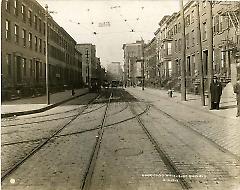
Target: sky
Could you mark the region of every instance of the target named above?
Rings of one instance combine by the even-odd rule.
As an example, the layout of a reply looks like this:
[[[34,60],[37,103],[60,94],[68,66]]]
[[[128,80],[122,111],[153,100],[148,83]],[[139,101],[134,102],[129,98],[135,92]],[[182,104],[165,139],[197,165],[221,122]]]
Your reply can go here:
[[[96,56],[101,58],[101,63],[104,67],[111,62],[121,62],[123,65],[123,53],[122,46],[126,43],[133,43],[143,38],[146,43],[154,37],[154,33],[158,28],[158,24],[164,15],[170,15],[174,12],[179,12],[179,0],[123,0],[119,1],[115,0],[37,0],[44,8],[47,3],[49,11],[54,11],[50,14],[56,22],[62,27],[74,38],[77,43],[91,43],[96,45]]]

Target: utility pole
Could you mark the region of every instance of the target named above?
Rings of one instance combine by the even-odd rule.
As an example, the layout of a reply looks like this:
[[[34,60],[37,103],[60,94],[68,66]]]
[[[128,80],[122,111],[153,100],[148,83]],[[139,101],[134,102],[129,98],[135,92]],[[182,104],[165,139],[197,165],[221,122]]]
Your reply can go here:
[[[90,74],[89,61],[89,51],[90,50],[86,49],[86,54],[85,52],[87,66],[87,77],[88,87],[90,88],[91,87],[90,84]]]
[[[181,22],[182,38],[182,47],[181,64],[181,99],[182,101],[186,101],[186,62],[185,64],[186,60],[186,52],[185,54],[186,49],[185,32],[185,26],[184,15],[183,0],[180,0],[180,6],[181,12],[180,10],[181,18]]]
[[[45,44],[46,48],[45,46],[46,63],[46,70],[45,68],[46,74],[45,72],[46,78],[46,102],[48,106],[50,104],[50,100],[49,85],[49,79],[48,64],[48,6],[46,3],[45,7],[46,11],[45,9],[45,21],[46,19],[45,23],[46,21],[45,30]]]
[[[212,109],[211,104],[211,99],[212,99],[210,91],[210,85],[213,79],[213,36],[212,19],[212,2],[210,1],[206,1],[207,17],[207,35],[208,53],[208,86],[208,105],[209,109]]]
[[[203,70],[202,53],[202,49],[201,32],[200,18],[199,9],[199,1],[201,0],[197,0],[196,3],[196,10],[197,26],[197,35],[198,51],[199,52],[198,59],[198,66],[200,82],[200,90],[201,102],[202,106],[205,106],[204,85],[204,77]]]
[[[144,81],[145,83],[144,79],[145,81],[144,70],[144,42],[142,38],[142,90],[144,90],[144,84],[145,86]]]

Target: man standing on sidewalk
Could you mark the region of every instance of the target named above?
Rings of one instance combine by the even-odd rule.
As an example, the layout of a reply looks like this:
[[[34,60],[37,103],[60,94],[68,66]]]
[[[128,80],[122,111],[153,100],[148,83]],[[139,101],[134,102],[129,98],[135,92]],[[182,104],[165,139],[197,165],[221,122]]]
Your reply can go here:
[[[236,93],[237,103],[237,113],[236,117],[239,117],[240,115],[240,76],[238,76],[236,84],[234,86],[234,93]]]
[[[220,100],[222,93],[222,86],[220,82],[219,83],[216,76],[214,76],[213,79],[213,81],[210,86],[211,100],[211,107],[212,109],[216,109],[219,110],[219,106]]]

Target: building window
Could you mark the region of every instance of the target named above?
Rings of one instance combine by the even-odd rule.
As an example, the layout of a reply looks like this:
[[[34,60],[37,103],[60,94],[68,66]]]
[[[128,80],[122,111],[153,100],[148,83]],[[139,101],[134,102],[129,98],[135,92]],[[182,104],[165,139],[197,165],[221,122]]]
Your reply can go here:
[[[46,24],[45,22],[43,25],[43,33],[45,37]]]
[[[191,23],[194,23],[195,17],[194,9],[191,14]]]
[[[38,25],[37,20],[37,16],[35,14],[34,19],[34,24],[36,31],[37,29],[37,23]]]
[[[44,43],[44,49],[43,47],[44,56],[46,53],[46,42],[44,41],[43,45]]]
[[[192,55],[192,72],[193,70],[192,76],[197,76],[198,70],[197,71],[195,60],[196,62],[195,57],[195,55]]]
[[[168,43],[168,47],[167,51],[168,55],[171,55],[172,52],[171,47],[171,43]]]
[[[22,18],[25,23],[26,20],[26,9],[25,5],[22,4],[21,9]]]
[[[30,58],[29,63],[29,68],[30,72],[28,73],[30,73],[30,77],[34,76],[33,75],[33,62]]]
[[[5,8],[7,12],[10,12],[10,0],[6,0],[5,3]]]
[[[14,15],[17,16],[18,16],[18,0],[14,0]]]
[[[35,47],[35,51],[37,51],[38,47],[38,42],[37,44],[38,40],[36,35],[35,37],[35,41],[34,39]]]
[[[192,46],[195,46],[195,39],[194,30],[192,30]]]
[[[32,11],[30,10],[28,10],[28,22],[31,27],[32,25]]]
[[[28,38],[29,44],[29,46],[32,50],[32,33],[29,33]]]
[[[19,26],[17,25],[15,25],[14,28],[15,42],[16,43],[20,42],[19,41]]]
[[[187,15],[185,19],[186,27],[190,25],[190,15]]]
[[[39,51],[42,52],[42,39],[39,39]]]
[[[178,43],[179,52],[181,52],[181,48],[183,47],[181,47],[182,43],[181,45],[181,38],[180,40],[179,38]]]
[[[40,73],[39,73],[41,77],[42,75],[42,62],[39,63],[40,66],[39,71],[40,69]]]
[[[39,18],[38,22],[39,26],[39,31],[41,34],[42,30],[42,22],[40,18]]]
[[[168,72],[170,78],[172,75],[172,62],[170,61],[168,61]]]
[[[22,59],[23,63],[23,75],[26,76],[27,65],[26,58],[24,58]]]
[[[26,47],[26,30],[24,29],[22,29],[22,34],[23,46]]]
[[[175,40],[175,52],[177,52],[177,40]]]
[[[223,50],[225,49],[222,49],[221,54],[221,68],[225,68],[226,56],[226,51]]]
[[[6,32],[5,37],[8,41],[10,38],[10,33],[11,35],[10,30],[10,23],[7,19],[5,24]]]
[[[213,27],[213,31],[214,33],[218,33],[219,31],[219,15],[216,15],[213,20],[214,26]]]
[[[180,33],[181,27],[181,23],[179,21],[178,26],[178,30]]]
[[[6,59],[6,61],[8,69],[8,75],[11,76],[12,74],[12,69],[11,58],[11,54],[7,54]]]
[[[189,34],[190,33],[186,34],[186,45],[188,49],[189,46]]]
[[[177,34],[178,30],[176,29],[178,28],[177,25],[178,24],[174,25],[174,34]]]
[[[220,16],[219,19],[219,32],[222,32],[223,30],[223,16]]]
[[[203,23],[203,40],[206,40],[207,38],[207,30],[206,23],[207,22]]]

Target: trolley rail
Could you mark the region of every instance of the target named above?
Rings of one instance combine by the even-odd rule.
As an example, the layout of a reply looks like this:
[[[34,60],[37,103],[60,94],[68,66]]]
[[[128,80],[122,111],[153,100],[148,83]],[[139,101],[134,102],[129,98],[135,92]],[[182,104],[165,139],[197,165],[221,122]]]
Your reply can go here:
[[[170,172],[174,175],[175,175],[183,189],[190,189],[191,187],[187,181],[183,178],[179,177],[183,175],[181,173],[178,169],[173,162],[169,157],[165,151],[157,141],[146,127],[143,122],[141,118],[137,115],[135,110],[132,104],[130,104],[130,109],[133,114],[136,115],[136,119],[151,142],[158,153],[160,157]]]
[[[197,129],[194,129],[189,125],[182,121],[181,121],[178,119],[174,117],[168,113],[157,107],[152,104],[151,105],[152,109],[153,108],[162,114],[173,120],[179,124],[181,126],[187,129],[192,131],[193,133],[202,138],[203,138],[209,142],[214,146],[221,151],[230,155],[235,159],[238,161],[240,161],[240,157],[237,155],[233,153],[227,149],[223,147],[210,138],[196,130]]]
[[[86,172],[84,176],[83,182],[81,188],[82,190],[86,190],[90,188],[91,182],[92,177],[94,170],[98,155],[100,148],[100,147],[104,132],[104,125],[106,120],[108,108],[112,97],[113,95],[113,93],[111,93],[108,100],[101,124],[100,128],[98,132],[98,136],[96,136],[96,142],[93,149]]]
[[[83,107],[81,107],[78,114],[74,116],[74,117],[61,127],[58,129],[47,138],[41,140],[43,140],[43,141],[23,158],[14,164],[12,167],[2,174],[1,178],[1,182],[2,181],[11,174],[21,165],[32,156],[37,152],[52,139],[55,137],[65,128],[71,123],[87,109],[91,103],[93,103],[99,96],[91,100],[88,104]]]

